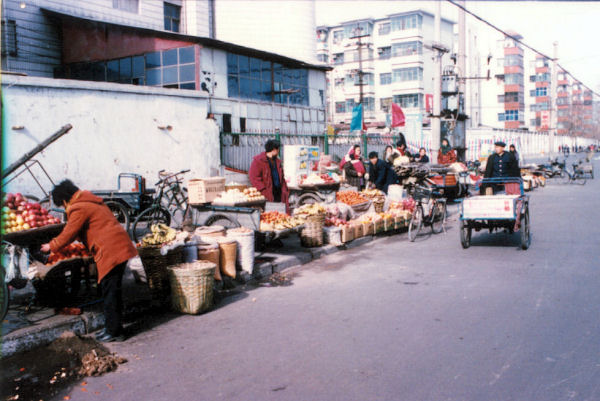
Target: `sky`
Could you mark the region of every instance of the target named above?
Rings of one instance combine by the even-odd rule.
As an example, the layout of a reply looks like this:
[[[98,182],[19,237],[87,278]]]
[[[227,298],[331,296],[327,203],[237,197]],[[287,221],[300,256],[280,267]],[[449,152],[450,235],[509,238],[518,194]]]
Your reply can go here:
[[[600,37],[600,2],[557,1],[483,1],[467,0],[466,8],[502,29],[515,31],[522,35],[524,42],[549,56],[553,56],[553,42],[558,41],[558,62],[578,79],[597,92],[600,92],[600,47],[595,43]],[[368,17],[378,18],[393,13],[419,8],[434,12],[435,1],[379,0],[316,0],[316,25],[330,25],[349,20]],[[446,1],[442,2],[442,17],[458,21],[458,8]],[[467,16],[467,24],[474,22],[474,18]]]

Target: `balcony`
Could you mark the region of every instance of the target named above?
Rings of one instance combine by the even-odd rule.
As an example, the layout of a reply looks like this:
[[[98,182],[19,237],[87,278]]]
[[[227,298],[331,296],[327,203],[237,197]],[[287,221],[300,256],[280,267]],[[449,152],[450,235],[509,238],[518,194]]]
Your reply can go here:
[[[521,94],[524,90],[524,88],[522,84],[505,84],[504,87],[504,92],[521,92]]]
[[[524,70],[522,65],[512,65],[510,66],[504,66],[504,74],[521,74],[525,71]]]
[[[550,86],[550,82],[548,81],[542,81],[540,82],[536,82],[536,83],[535,87],[538,88],[548,87]]]
[[[549,67],[545,66],[541,67],[536,67],[535,70],[536,74],[544,73],[548,73],[549,71]]]

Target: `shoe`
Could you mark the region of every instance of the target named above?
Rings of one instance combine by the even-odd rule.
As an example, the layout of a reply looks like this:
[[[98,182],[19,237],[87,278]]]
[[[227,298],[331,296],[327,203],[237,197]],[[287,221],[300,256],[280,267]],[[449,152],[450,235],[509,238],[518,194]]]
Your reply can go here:
[[[102,329],[95,334],[95,338],[98,340],[100,338],[106,335],[107,334],[106,332],[106,328],[104,328]]]
[[[125,341],[125,335],[121,334],[114,336],[109,333],[105,333],[105,335],[98,338],[97,339],[97,340],[105,343],[114,342],[121,342]]]

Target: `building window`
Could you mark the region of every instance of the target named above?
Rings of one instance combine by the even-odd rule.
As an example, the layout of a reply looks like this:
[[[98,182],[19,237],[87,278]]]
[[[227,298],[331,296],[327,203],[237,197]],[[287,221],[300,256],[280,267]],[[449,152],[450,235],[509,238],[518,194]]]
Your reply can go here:
[[[409,67],[411,68],[406,68],[393,70],[393,82],[419,81],[423,79],[423,68],[419,67]]]
[[[538,97],[547,96],[547,88],[545,87],[541,88],[536,88],[535,91],[535,96]]]
[[[505,95],[498,95],[498,102],[500,103],[504,103],[505,101]]]
[[[378,55],[379,59],[389,59],[391,56],[391,47],[387,46],[389,47],[382,47],[378,48]]]
[[[408,56],[413,55],[422,54],[422,42],[418,41],[412,41],[410,42],[399,43],[393,44],[392,51],[392,56],[395,57]]]
[[[347,112],[351,112],[356,105],[357,105],[354,99],[346,99],[346,108]]]
[[[421,28],[422,26],[422,15],[418,14],[410,14],[408,15],[392,17],[391,20],[391,31],[398,31],[410,29]]]
[[[505,84],[508,85],[523,85],[524,83],[523,78],[523,74],[517,74],[505,74],[504,79]]]
[[[504,66],[522,66],[523,64],[523,59],[522,55],[516,54],[512,54],[514,55],[506,55],[504,59]]]
[[[139,10],[139,0],[113,0],[113,8],[120,10],[138,14]]]
[[[515,103],[513,102],[523,103],[524,101],[524,96],[519,92],[506,92],[504,95],[504,102],[507,103]]]
[[[536,74],[535,79],[536,82],[548,82],[552,79],[551,78],[549,73],[539,73],[541,74]]]
[[[390,73],[381,73],[380,76],[380,85],[387,85],[391,84],[392,80],[392,74]]]
[[[566,80],[566,75],[563,73],[559,73],[557,79],[561,81],[564,80]]]
[[[333,64],[338,65],[340,65],[344,63],[344,53],[336,53],[334,54],[333,55]]]
[[[346,111],[346,102],[342,102],[344,101],[340,102],[336,102],[335,105],[335,112],[338,113],[345,113]]]
[[[344,31],[342,30],[335,30],[337,31],[333,31],[333,43],[336,44],[341,43],[344,38]]]
[[[568,97],[560,97],[556,99],[556,104],[559,105],[567,105],[569,104],[569,100]]]
[[[164,5],[164,28],[166,31],[179,32],[180,30],[180,24],[181,8],[180,6],[165,2]]]
[[[245,98],[264,101],[272,101],[284,104],[308,105],[308,70],[291,68],[265,60],[235,54],[227,53],[228,96],[234,98]]]
[[[344,26],[344,37],[349,39],[354,37],[361,36],[371,36],[373,28],[373,23],[369,21],[363,21],[361,22],[348,24]]]
[[[422,94],[405,94],[403,95],[394,95],[393,102],[401,107],[406,108],[422,108],[423,98]]]
[[[326,54],[318,54],[317,57],[318,61],[324,63],[328,63],[328,55]]]
[[[371,97],[367,97],[363,98],[363,107],[365,111],[374,111],[375,107],[375,98]]]
[[[505,121],[519,121],[519,111],[517,110],[506,110],[504,113]]]
[[[390,110],[392,102],[392,98],[390,97],[386,97],[388,98],[381,98],[380,101],[380,108],[382,112],[388,113]]]
[[[379,35],[386,35],[390,33],[391,29],[391,24],[389,23],[381,23],[379,26],[379,32],[378,30]]]
[[[146,84],[150,86],[160,86],[168,88],[191,89],[196,89],[195,50],[193,46],[156,52],[146,54]]]
[[[3,19],[1,23],[1,51],[2,55],[16,56],[17,54],[16,24],[15,20],[7,20]]]
[[[503,113],[498,113],[498,121],[501,122],[505,121],[505,114]]]

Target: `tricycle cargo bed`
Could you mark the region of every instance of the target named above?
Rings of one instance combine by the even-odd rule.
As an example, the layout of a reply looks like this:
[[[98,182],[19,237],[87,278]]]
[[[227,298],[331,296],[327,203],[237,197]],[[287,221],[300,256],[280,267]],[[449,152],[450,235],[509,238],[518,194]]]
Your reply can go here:
[[[516,216],[515,212],[516,208],[516,203],[519,197],[518,195],[496,195],[492,196],[488,195],[482,195],[480,196],[475,196],[464,200],[462,204],[462,219],[514,219]]]

